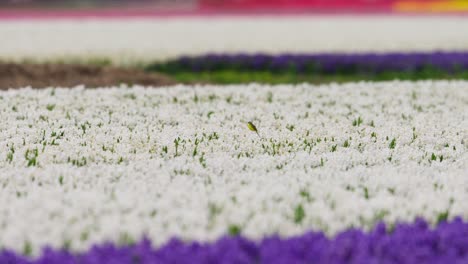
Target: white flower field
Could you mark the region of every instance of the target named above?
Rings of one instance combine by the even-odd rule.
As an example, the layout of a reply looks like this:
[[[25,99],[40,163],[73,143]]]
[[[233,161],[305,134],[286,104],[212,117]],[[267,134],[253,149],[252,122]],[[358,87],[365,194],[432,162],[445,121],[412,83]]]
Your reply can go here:
[[[262,52],[272,54],[290,53],[355,52],[391,52],[452,51],[465,50],[468,39],[468,26],[468,20],[461,16],[387,16],[375,15],[355,16],[351,15],[279,16],[265,15],[263,16],[226,16],[146,19],[122,20],[101,20],[97,19],[75,20],[1,21],[0,26],[0,58],[16,61],[28,60],[37,61],[71,60],[82,61],[105,59],[117,64],[138,64],[177,58],[183,55],[202,55],[208,53],[255,53]]]
[[[44,245],[83,250],[96,243],[110,240],[118,242],[138,241],[145,233],[158,246],[173,237],[211,241],[227,233],[241,233],[250,238],[258,239],[270,234],[290,235],[301,234],[308,230],[322,230],[331,235],[351,227],[371,228],[378,222],[412,221],[419,216],[433,223],[458,216],[468,219],[468,110],[468,81],[438,81],[404,82],[395,81],[375,83],[367,82],[313,86],[308,84],[271,86],[258,84],[230,86],[121,87],[86,89],[82,87],[35,90],[28,88],[0,92],[0,227],[0,246],[20,251],[28,246],[36,255]],[[249,120],[258,128],[258,134],[247,128]]]

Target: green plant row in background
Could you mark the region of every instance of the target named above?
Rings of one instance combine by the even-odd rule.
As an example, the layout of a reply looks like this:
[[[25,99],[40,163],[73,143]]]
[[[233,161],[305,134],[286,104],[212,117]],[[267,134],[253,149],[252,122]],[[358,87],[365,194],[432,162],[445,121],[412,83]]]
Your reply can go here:
[[[288,72],[277,73],[262,71],[245,71],[223,70],[225,71],[203,72],[178,72],[166,73],[174,79],[183,83],[207,83],[226,84],[247,83],[256,82],[269,84],[292,83],[300,83],[304,82],[320,84],[320,83],[339,82],[372,81],[382,81],[399,79],[400,80],[419,80],[442,79],[468,79],[468,71],[452,73],[440,72],[423,73],[393,72],[385,72],[373,75],[367,74],[304,74]]]

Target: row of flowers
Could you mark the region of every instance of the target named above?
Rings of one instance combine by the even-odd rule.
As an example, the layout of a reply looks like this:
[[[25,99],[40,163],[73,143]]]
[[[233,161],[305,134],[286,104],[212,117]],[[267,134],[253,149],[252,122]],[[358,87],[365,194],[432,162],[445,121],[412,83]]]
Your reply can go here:
[[[468,81],[427,81],[335,84],[316,86],[307,84],[297,85],[178,86],[154,89],[147,87],[114,87],[98,89],[62,88],[8,90],[0,93],[0,246],[20,252],[24,250],[36,256],[43,246],[81,251],[104,241],[135,241],[145,235],[158,247],[173,237],[198,241],[212,241],[227,233],[238,234],[257,241],[268,235],[294,236],[309,230],[319,230],[331,236],[352,226],[368,230],[381,221],[390,224],[400,221],[409,222],[421,216],[432,225],[456,217],[468,217],[466,164],[468,158],[466,132],[468,116],[466,109]],[[247,126],[249,121],[256,126],[258,134]]]
[[[223,237],[213,243],[186,242],[176,239],[171,240],[160,248],[154,250],[149,239],[145,239],[134,245],[117,245],[113,243],[99,244],[84,252],[76,254],[66,250],[44,249],[42,255],[34,259],[27,258],[10,251],[0,252],[0,263],[9,264],[104,264],[195,263],[205,264],[210,263],[256,263],[285,264],[292,263],[363,264],[367,263],[372,264],[405,264],[424,263],[428,264],[457,263],[468,263],[468,224],[457,217],[454,221],[442,223],[432,230],[425,221],[420,219],[410,224],[399,224],[390,229],[382,223],[378,225],[370,232],[364,232],[358,229],[351,229],[340,233],[332,239],[328,238],[321,232],[310,232],[290,238],[281,238],[277,236],[272,236],[265,238],[258,242],[238,236]]]
[[[279,55],[257,54],[211,54],[200,56],[185,56],[177,59],[162,63],[156,63],[149,66],[148,69],[172,73],[188,71],[199,72],[210,71],[208,72],[229,70],[240,71],[258,71],[281,72],[290,72],[314,74],[378,74],[386,72],[399,72],[420,73],[443,72],[450,73],[464,71],[468,71],[468,52],[436,52],[432,53],[360,53],[354,54],[350,53],[336,54],[283,54]]]
[[[453,51],[467,50],[468,33],[459,29],[468,27],[468,19],[456,16],[445,17],[429,16],[414,17],[396,16],[303,16],[286,16],[280,18],[276,16],[244,17],[180,17],[168,19],[125,19],[101,20],[97,19],[77,20],[68,19],[35,21],[21,20],[0,21],[0,59],[49,61],[58,60],[69,61],[74,58],[79,61],[100,58],[108,62],[119,64],[147,63],[156,60],[174,59],[183,55],[199,55],[211,52],[226,53],[247,52],[251,53],[260,52],[279,54],[286,52],[302,53],[333,52],[367,52],[432,51],[436,50]]]

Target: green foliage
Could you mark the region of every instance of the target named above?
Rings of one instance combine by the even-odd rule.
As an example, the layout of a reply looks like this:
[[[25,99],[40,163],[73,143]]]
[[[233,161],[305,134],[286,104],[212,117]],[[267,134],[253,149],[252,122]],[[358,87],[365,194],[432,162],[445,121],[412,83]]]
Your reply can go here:
[[[39,154],[38,153],[38,149],[36,148],[32,150],[28,149],[27,150],[25,154],[25,158],[27,161],[27,166],[29,167],[33,166],[37,166],[37,159]]]
[[[46,108],[48,111],[52,111],[55,107],[55,104],[48,104],[46,107]]]
[[[296,207],[294,211],[294,221],[296,224],[300,224],[303,220],[305,217],[305,212],[303,207],[301,204],[297,206]]]
[[[305,82],[317,84],[334,82],[341,83],[345,82],[368,81],[388,81],[397,79],[404,80],[419,80],[442,79],[468,79],[468,71],[455,72],[451,73],[441,72],[435,72],[431,75],[415,72],[386,72],[371,75],[357,72],[351,74],[343,73],[325,74],[317,73],[303,74],[305,73],[289,72],[247,71],[243,70],[220,70],[209,72],[193,72],[181,70],[167,71],[163,69],[162,71],[177,81],[184,83],[203,83],[226,84],[245,84],[255,82],[269,84],[282,84],[287,83],[296,84]],[[266,101],[272,102],[274,98],[267,95]],[[151,71],[158,71],[153,68]]]
[[[361,117],[356,118],[358,119],[353,120],[353,121],[352,125],[355,126],[360,126],[363,122],[363,121]]]
[[[240,235],[241,231],[241,230],[240,226],[236,225],[230,225],[228,228],[228,234],[232,236],[236,236]]]
[[[448,220],[449,212],[447,209],[446,211],[439,213],[437,217],[437,224],[442,223],[440,222],[444,222]]]
[[[23,246],[23,255],[27,256],[31,256],[32,254],[32,246],[30,242],[28,241],[26,241]]]
[[[349,141],[347,140],[346,140],[343,145],[343,147],[348,148],[350,145]]]

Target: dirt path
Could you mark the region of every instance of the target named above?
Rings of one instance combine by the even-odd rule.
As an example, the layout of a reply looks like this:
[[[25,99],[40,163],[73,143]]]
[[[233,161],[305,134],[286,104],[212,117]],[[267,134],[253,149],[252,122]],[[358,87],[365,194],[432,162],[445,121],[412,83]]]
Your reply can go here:
[[[0,63],[0,90],[30,86],[34,88],[41,88],[53,86],[70,87],[83,84],[88,87],[98,87],[118,85],[124,83],[131,85],[134,84],[160,86],[175,84],[176,82],[169,77],[163,74],[153,73],[148,73],[141,70],[107,67],[90,66],[86,65],[52,64],[24,64]]]

